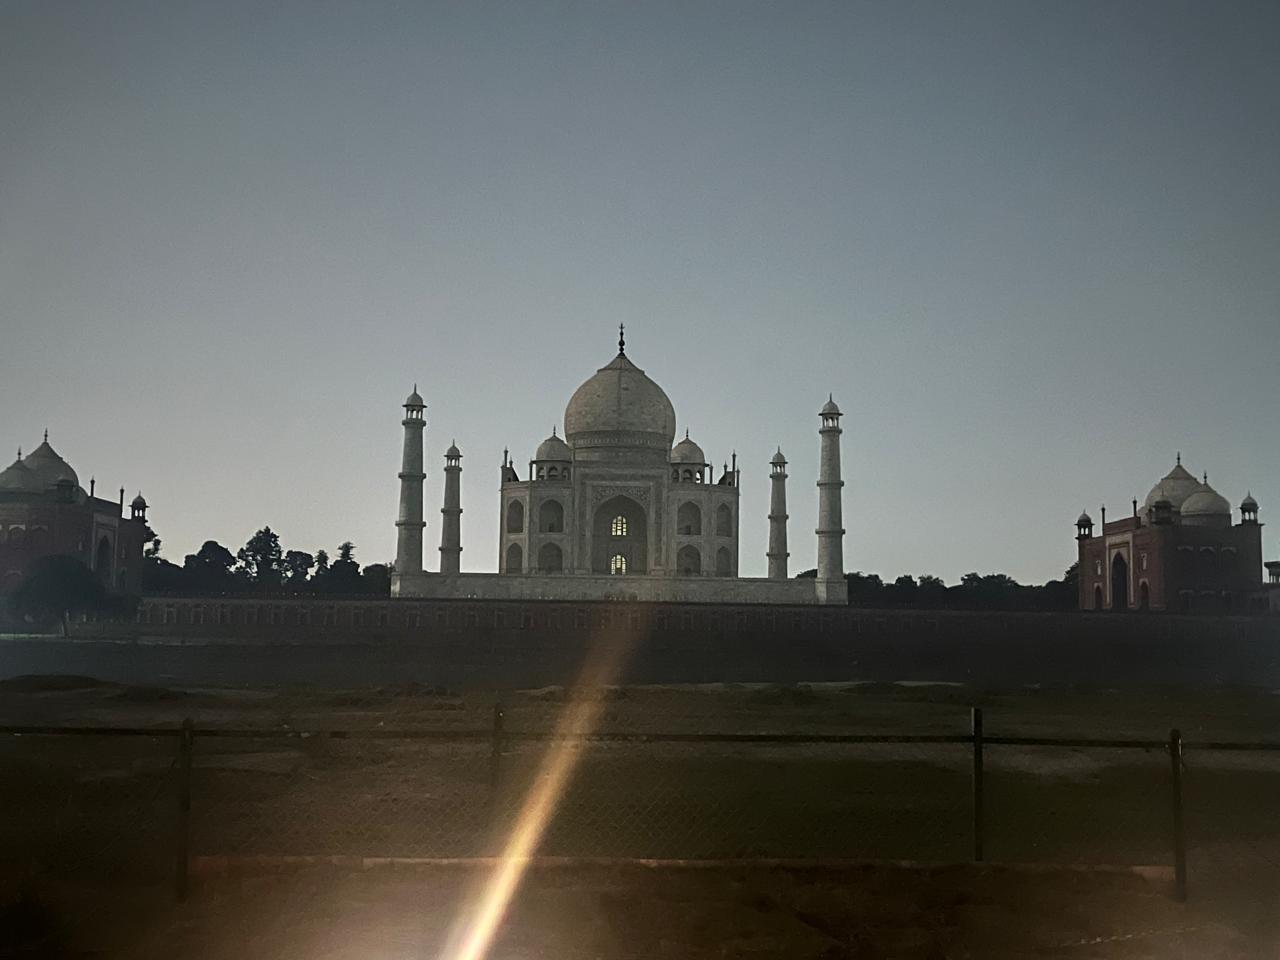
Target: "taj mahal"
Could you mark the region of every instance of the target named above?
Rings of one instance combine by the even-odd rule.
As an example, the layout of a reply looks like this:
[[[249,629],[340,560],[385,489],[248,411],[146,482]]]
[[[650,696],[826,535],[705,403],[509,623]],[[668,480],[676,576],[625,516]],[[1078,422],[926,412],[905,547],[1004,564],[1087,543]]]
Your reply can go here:
[[[678,442],[676,413],[665,391],[627,356],[624,332],[620,326],[617,355],[576,389],[565,408],[562,437],[555,431],[538,445],[523,479],[508,451],[503,453],[500,482],[500,537],[497,573],[461,573],[461,451],[453,444],[445,454],[439,572],[423,569],[425,404],[416,387],[405,401],[396,556],[392,578],[393,596],[447,599],[525,599],[846,604],[847,594],[843,568],[842,487],[840,460],[841,411],[830,396],[819,412],[818,561],[816,578],[788,578],[786,461],[780,449],[769,464],[770,497],[767,578],[738,577],[741,472],[735,458],[717,477],[702,448],[686,432]]]

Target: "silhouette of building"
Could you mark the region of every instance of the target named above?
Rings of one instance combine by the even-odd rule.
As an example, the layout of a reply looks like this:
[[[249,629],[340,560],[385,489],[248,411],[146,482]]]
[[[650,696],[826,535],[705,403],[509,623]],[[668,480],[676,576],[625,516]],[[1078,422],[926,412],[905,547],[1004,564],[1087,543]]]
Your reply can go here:
[[[96,497],[92,478],[88,493],[80,486],[77,472],[49,445],[47,430],[43,442],[25,458],[21,455],[0,474],[0,593],[9,593],[20,583],[33,560],[50,555],[69,555],[85,563],[108,589],[123,594],[140,594],[143,546],[150,535],[146,521],[147,502],[138,494],[126,509],[122,487],[117,501]]]
[[[617,355],[577,388],[565,408],[563,437],[555,430],[538,446],[523,478],[507,451],[500,466],[500,535],[497,574],[461,574],[461,455],[455,443],[446,454],[440,573],[426,573],[422,565],[422,521],[424,404],[416,389],[406,401],[397,554],[391,589],[396,596],[579,599],[615,598],[733,602],[846,602],[842,547],[839,407],[830,398],[821,411],[821,461],[819,483],[819,578],[788,581],[786,571],[785,461],[779,452],[771,462],[770,577],[739,579],[740,472],[735,454],[717,471],[688,432],[676,443],[676,413],[667,393],[627,356],[621,328]]]
[[[1261,525],[1258,520],[1258,504],[1250,494],[1240,503],[1240,523],[1233,523],[1231,504],[1209,485],[1207,474],[1199,481],[1182,465],[1180,454],[1173,469],[1154,485],[1142,506],[1134,499],[1131,515],[1107,522],[1104,507],[1097,537],[1092,519],[1086,511],[1076,520],[1079,570],[1079,607],[1083,610],[1160,610],[1190,612],[1243,610],[1263,605]]]

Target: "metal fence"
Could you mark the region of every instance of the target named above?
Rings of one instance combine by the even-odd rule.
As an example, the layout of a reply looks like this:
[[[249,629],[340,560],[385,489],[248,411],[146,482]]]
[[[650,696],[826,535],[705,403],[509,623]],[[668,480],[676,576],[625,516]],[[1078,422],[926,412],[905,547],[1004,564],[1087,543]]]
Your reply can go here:
[[[539,713],[471,705],[426,726],[378,720],[337,729],[298,722],[260,729],[186,720],[165,726],[0,726],[2,841],[9,872],[171,886],[179,898],[187,896],[192,874],[288,862],[438,862],[498,856],[551,752],[570,757],[574,768],[536,852],[541,856],[599,861],[844,862],[855,860],[974,861],[1163,865],[1171,868],[1176,896],[1186,898],[1190,872],[1232,869],[1245,859],[1280,874],[1280,742],[1185,741],[1176,728],[1164,739],[1028,737],[992,734],[981,709],[971,709],[968,733],[787,733],[747,730],[706,733],[633,724],[612,730],[608,714],[589,729],[552,728]]]

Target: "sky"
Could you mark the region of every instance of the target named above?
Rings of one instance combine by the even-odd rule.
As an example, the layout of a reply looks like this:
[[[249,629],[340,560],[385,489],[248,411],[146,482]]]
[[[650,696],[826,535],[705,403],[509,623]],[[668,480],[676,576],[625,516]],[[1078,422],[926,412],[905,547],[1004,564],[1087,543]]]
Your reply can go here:
[[[1104,2],[576,3],[7,2],[0,6],[0,446],[34,448],[42,432],[97,491],[144,491],[165,555],[176,562],[210,538],[234,548],[268,524],[288,549],[315,550],[351,540],[364,564],[393,559],[403,400],[416,381],[427,403],[427,568],[437,569],[443,452],[454,439],[463,452],[463,569],[497,569],[499,465],[506,446],[522,470],[578,385],[615,355],[618,323],[627,324],[627,354],[668,392],[684,429],[720,464],[736,450],[742,474],[740,572],[765,574],[769,458],[779,444],[789,460],[791,571],[815,565],[817,412],[830,391],[844,410],[846,567],[885,575],[1005,572],[1026,583],[1057,577],[1075,557],[1074,520],[1083,508],[1122,516],[1173,464],[1175,453],[1235,504],[1250,490],[1280,525],[1280,4]],[[1280,541],[1264,529],[1265,555],[1280,558]]]

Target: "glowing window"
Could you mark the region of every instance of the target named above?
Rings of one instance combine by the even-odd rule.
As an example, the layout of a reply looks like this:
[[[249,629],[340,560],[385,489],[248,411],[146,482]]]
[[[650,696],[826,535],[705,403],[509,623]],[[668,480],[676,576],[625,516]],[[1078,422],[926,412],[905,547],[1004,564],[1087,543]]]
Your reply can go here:
[[[619,554],[613,556],[610,561],[610,573],[616,575],[621,574],[625,574],[627,569],[627,561],[625,556]],[[623,522],[625,528],[625,519]]]
[[[627,536],[627,519],[624,515],[619,515],[614,517],[611,523],[611,535],[615,537],[623,537]],[[624,569],[625,567],[625,559],[624,561]],[[615,560],[620,559],[615,557]]]

